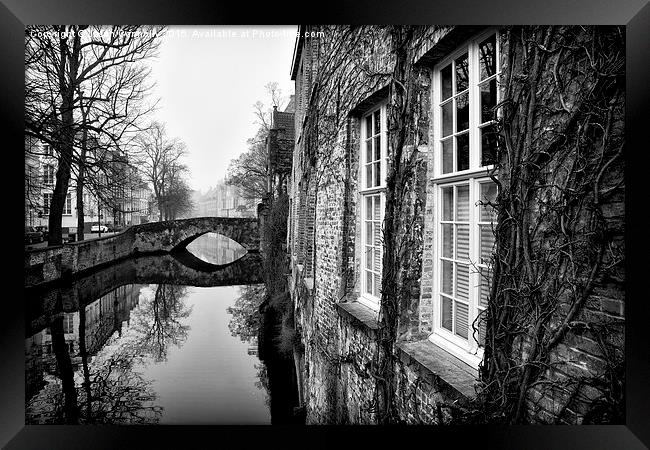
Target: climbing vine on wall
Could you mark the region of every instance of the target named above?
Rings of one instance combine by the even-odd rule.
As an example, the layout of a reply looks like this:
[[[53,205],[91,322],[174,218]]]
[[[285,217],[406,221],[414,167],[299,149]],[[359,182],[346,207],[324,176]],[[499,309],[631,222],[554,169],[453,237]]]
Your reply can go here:
[[[486,317],[487,335],[484,360],[481,367],[482,390],[477,407],[484,421],[518,423],[527,422],[527,402],[533,390],[556,390],[565,394],[565,409],[578,399],[590,404],[589,411],[607,422],[622,420],[622,350],[614,341],[623,334],[621,322],[603,323],[603,316],[590,315],[588,307],[595,289],[610,282],[621,282],[623,257],[622,222],[610,219],[607,213],[613,203],[622,201],[623,190],[624,38],[621,27],[514,27],[502,32],[505,59],[502,74],[504,99],[500,106],[500,132],[502,139],[495,181],[500,186],[497,201],[496,249],[493,261],[493,283]],[[600,345],[606,368],[605,374],[596,377],[577,375],[562,377],[555,371],[562,362],[553,357],[559,350],[559,345],[571,335],[587,335]],[[571,358],[564,354],[559,360]]]

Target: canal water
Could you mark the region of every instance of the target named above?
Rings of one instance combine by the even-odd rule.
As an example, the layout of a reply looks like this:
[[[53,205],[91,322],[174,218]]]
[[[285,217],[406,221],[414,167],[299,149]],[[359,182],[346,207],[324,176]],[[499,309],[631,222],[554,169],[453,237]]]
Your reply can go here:
[[[281,355],[266,356],[263,362],[259,357],[260,323],[265,320],[259,309],[265,294],[263,283],[241,284],[241,276],[236,277],[237,286],[222,282],[210,287],[210,280],[224,280],[224,270],[197,274],[178,265],[178,278],[166,272],[157,283],[145,282],[156,277],[143,276],[140,266],[123,263],[120,267],[104,269],[92,278],[34,293],[28,301],[26,348],[26,424],[69,423],[96,424],[263,424],[291,422],[291,411],[296,404],[297,390],[290,382],[296,375],[289,372],[293,362]],[[186,248],[195,257],[209,264],[222,267],[240,259],[246,252],[241,246],[222,236],[210,233],[196,240]],[[113,280],[106,283],[107,293],[97,288],[98,280]],[[141,266],[155,267],[155,259]],[[102,293],[94,299],[91,293],[96,291]],[[273,342],[273,336],[260,340]]]

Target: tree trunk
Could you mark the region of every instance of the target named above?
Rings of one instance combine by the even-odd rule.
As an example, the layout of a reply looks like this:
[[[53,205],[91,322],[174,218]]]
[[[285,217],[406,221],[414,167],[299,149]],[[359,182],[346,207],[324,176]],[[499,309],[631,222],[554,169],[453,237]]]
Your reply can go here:
[[[59,141],[58,149],[59,153],[55,187],[50,204],[48,225],[49,229],[48,240],[49,246],[62,244],[62,217],[69,185],[73,153],[74,133],[74,118],[73,114],[75,86],[79,65],[80,37],[77,32],[73,40],[72,49],[68,48],[65,38],[60,41],[61,64],[58,68],[58,79],[61,98],[61,128],[58,133]]]
[[[55,187],[50,201],[48,227],[49,231],[48,238],[48,246],[62,245],[62,217],[69,185],[71,170],[71,162],[73,154],[73,140],[74,136],[73,131],[74,122],[72,106],[73,100],[73,91],[69,89],[62,93],[63,100],[61,108],[62,112],[62,129],[60,135],[60,140],[58,164]]]
[[[84,241],[84,228],[85,224],[84,217],[83,191],[84,187],[85,168],[86,144],[87,132],[84,128],[83,135],[81,153],[76,188],[76,198],[77,220],[77,241]]]
[[[57,363],[58,373],[62,383],[62,389],[64,396],[64,415],[66,424],[77,424],[79,417],[76,388],[74,382],[74,372],[66,343],[63,327],[63,315],[51,321],[50,327],[53,349]]]
[[[92,398],[90,374],[89,370],[87,349],[86,342],[86,321],[85,306],[80,305],[79,310],[79,317],[80,321],[79,326],[79,352],[81,357],[83,372],[83,379],[84,377],[83,385],[86,395],[86,423],[92,423]]]

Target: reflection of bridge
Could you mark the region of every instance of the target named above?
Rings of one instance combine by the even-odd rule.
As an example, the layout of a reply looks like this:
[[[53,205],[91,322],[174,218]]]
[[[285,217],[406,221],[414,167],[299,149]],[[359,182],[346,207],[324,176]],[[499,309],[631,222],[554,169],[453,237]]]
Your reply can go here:
[[[258,252],[260,247],[260,233],[257,219],[251,218],[204,217],[200,218],[184,219],[143,224],[130,227],[120,233],[102,238],[25,251],[25,286],[27,287],[55,281],[67,276],[74,276],[99,267],[112,264],[116,261],[146,254],[162,254],[185,249],[193,240],[204,234],[212,232],[226,237],[238,243],[249,253]]]
[[[51,285],[33,287],[25,290],[27,321],[26,336],[30,336],[44,327],[48,326],[55,313],[76,311],[80,307],[92,302],[121,286],[131,284],[159,284],[182,285],[203,287],[257,284],[263,282],[262,260],[259,253],[248,253],[230,264],[216,265],[205,262],[186,251],[178,251],[160,255],[143,256],[127,259],[93,273],[83,276],[70,284],[61,286]]]

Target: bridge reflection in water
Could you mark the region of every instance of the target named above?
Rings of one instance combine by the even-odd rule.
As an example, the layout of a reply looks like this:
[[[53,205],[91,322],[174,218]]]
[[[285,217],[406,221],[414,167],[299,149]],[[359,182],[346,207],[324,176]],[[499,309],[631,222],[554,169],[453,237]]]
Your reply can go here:
[[[260,254],[249,253],[221,237],[205,235],[178,253],[132,258],[80,278],[69,284],[26,290],[27,309],[26,344],[26,423],[189,423],[270,423],[268,383],[264,366],[257,356],[257,324],[251,321],[264,297]]]

